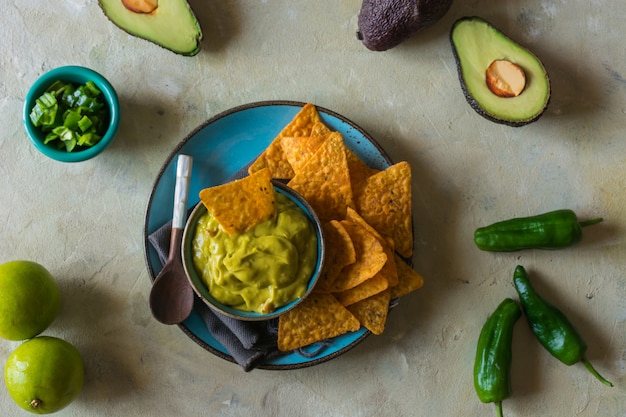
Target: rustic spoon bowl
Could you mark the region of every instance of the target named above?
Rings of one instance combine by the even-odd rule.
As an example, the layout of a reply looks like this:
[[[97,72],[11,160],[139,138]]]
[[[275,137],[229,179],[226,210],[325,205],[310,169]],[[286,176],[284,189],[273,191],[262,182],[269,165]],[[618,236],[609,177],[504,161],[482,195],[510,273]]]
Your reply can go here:
[[[194,292],[187,279],[181,257],[181,248],[182,238],[185,221],[192,162],[192,157],[185,155],[179,155],[177,163],[173,218],[172,223],[170,243],[168,254],[168,259],[161,271],[157,276],[152,286],[149,298],[149,303],[152,314],[158,321],[164,324],[178,324],[184,321],[192,312],[194,301]]]

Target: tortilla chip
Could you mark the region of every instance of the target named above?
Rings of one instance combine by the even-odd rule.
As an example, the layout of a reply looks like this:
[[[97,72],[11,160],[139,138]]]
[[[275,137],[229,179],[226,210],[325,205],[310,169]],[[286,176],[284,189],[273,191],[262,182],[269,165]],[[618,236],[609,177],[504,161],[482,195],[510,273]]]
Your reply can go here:
[[[382,238],[388,243],[383,246],[388,257],[388,261],[380,272],[389,280],[389,286],[392,287],[398,284],[398,273],[396,263],[395,251],[395,247],[394,243],[392,239],[387,237],[388,238]]]
[[[384,332],[389,310],[389,304],[391,297],[390,291],[387,290],[347,307],[350,312],[358,319],[360,323],[375,335],[379,335]]]
[[[312,136],[310,137],[286,137],[281,139],[281,144],[285,157],[291,166],[295,174],[301,172],[302,168],[311,157],[323,143],[326,138],[325,136]]]
[[[329,136],[320,147],[296,175],[286,184],[302,195],[313,208],[321,220],[344,219],[347,207],[354,207],[354,202],[346,158],[345,147],[341,134]]]
[[[314,139],[316,139],[319,137],[324,137],[331,133],[332,131],[331,129],[326,126],[323,122],[319,121],[319,122],[314,123],[311,129],[310,137]]]
[[[355,202],[358,213],[381,234],[390,236],[395,243],[397,252],[407,258],[412,257],[413,247],[412,212],[411,177],[411,169],[408,162],[403,161],[389,167],[384,170],[365,179],[360,187],[355,190]]]
[[[398,284],[391,289],[391,297],[394,298],[400,297],[418,289],[422,287],[424,281],[423,277],[412,268],[402,259],[396,255],[396,264],[398,272]]]
[[[354,190],[367,178],[381,171],[371,168],[356,155],[352,150],[348,149],[346,153],[352,186]]]
[[[280,316],[278,332],[278,349],[283,352],[299,348],[315,342],[334,337],[352,331],[358,330],[361,326],[358,320],[330,294],[313,292],[297,306]]]
[[[204,205],[229,235],[240,233],[258,224],[275,216],[276,208],[274,189],[271,180],[271,172],[267,169],[263,169],[247,177],[224,184],[200,190],[199,196]]]
[[[388,280],[380,272],[355,287],[341,292],[337,292],[333,294],[342,305],[347,306],[358,302],[381,292],[386,290],[389,286]]]
[[[350,236],[341,223],[335,219],[330,221],[322,223],[323,232],[327,250],[322,273],[315,287],[315,291],[329,292],[336,278],[344,267],[356,261],[356,254],[354,246]]]
[[[398,282],[398,272],[395,263],[394,248],[393,241],[390,239],[382,236],[357,213],[354,209],[348,208],[347,210],[346,219],[359,224],[377,238],[381,244],[387,257],[387,260],[380,273],[385,276],[388,282],[389,286],[395,286]]]
[[[333,284],[332,291],[337,292],[343,291],[355,287],[378,273],[383,267],[387,259],[387,257],[381,244],[375,236],[358,224],[344,219],[341,223],[347,231],[351,238],[355,248],[356,254],[356,261],[342,269],[340,274],[336,278]]]
[[[280,141],[284,137],[291,137],[310,136],[314,125],[321,122],[320,116],[315,106],[307,102],[295,116],[289,124],[284,127],[265,150],[251,165],[247,170],[250,174],[264,168],[269,168],[273,178],[288,179],[294,177],[294,172],[291,166],[285,157]]]

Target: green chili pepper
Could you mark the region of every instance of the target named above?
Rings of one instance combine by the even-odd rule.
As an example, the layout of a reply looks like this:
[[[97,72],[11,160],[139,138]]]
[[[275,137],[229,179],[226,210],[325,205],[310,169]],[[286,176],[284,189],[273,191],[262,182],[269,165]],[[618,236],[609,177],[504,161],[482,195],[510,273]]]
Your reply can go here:
[[[512,345],[513,329],[515,324],[521,315],[521,310],[518,303],[507,297],[500,304],[483,325],[478,342],[474,367],[474,386],[480,400],[485,403],[495,402],[497,417],[502,417],[502,401],[510,396],[511,392],[510,381],[510,369],[512,358]]]
[[[579,222],[575,213],[568,209],[562,209],[534,216],[517,218],[498,222],[488,226],[479,228],[474,232],[474,242],[479,249],[487,251],[500,252],[515,251],[525,249],[558,249],[570,246],[582,240],[582,227],[602,222],[603,218],[596,218],[585,221]]]
[[[532,287],[525,270],[522,266],[517,266],[514,272],[514,285],[519,295],[522,306],[532,331],[540,343],[555,357],[568,366],[580,362],[598,379],[604,384],[613,387],[612,383],[602,377],[585,357],[587,347],[586,343],[565,315],[557,308],[543,299]]]
[[[103,137],[107,127],[106,122],[108,111],[102,94],[95,84],[91,80],[77,87],[73,84],[57,80],[38,98],[30,114],[30,119],[35,127],[39,128],[45,135],[44,143],[56,144],[59,149],[64,148],[69,152],[73,151],[76,146],[93,146]]]

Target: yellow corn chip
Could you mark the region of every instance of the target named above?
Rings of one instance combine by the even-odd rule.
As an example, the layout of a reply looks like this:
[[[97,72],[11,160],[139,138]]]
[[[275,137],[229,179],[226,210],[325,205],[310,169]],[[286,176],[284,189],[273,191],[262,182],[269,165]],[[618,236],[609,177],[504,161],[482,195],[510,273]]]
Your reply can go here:
[[[411,178],[411,169],[408,162],[403,161],[389,167],[384,170],[365,179],[359,188],[355,192],[355,202],[358,213],[381,234],[391,236],[399,254],[407,258],[412,256],[413,246]]]
[[[332,293],[342,305],[347,306],[351,305],[374,295],[386,290],[389,286],[387,278],[379,272],[371,278],[352,288],[341,292]]]
[[[361,327],[358,320],[330,294],[313,292],[297,306],[280,316],[278,332],[278,350],[283,351],[288,351],[308,345],[312,343],[344,334],[351,331],[356,331]]]
[[[318,122],[312,127],[310,136],[294,137],[285,137],[281,139],[281,145],[286,158],[293,170],[296,175],[306,163],[311,156],[316,152],[329,135],[340,135],[340,133],[331,131],[324,123]]]
[[[389,286],[392,287],[398,284],[398,273],[396,263],[395,251],[395,247],[394,243],[392,239],[388,237],[383,238],[387,243],[383,245],[388,258],[388,261],[380,272],[389,280]]]
[[[295,174],[299,173],[302,169],[302,168],[319,147],[320,147],[326,138],[325,136],[309,136],[305,137],[286,137],[281,139],[281,145],[286,159],[291,166]]]
[[[348,208],[347,211],[346,220],[349,220],[359,224],[377,238],[381,244],[387,257],[387,260],[380,273],[386,277],[388,282],[389,286],[394,286],[398,283],[397,269],[395,264],[394,247],[391,239],[388,239],[382,236],[357,213],[354,209]]]
[[[398,284],[391,289],[391,297],[394,298],[400,297],[418,289],[422,287],[424,281],[423,277],[407,264],[406,262],[396,255],[396,264],[398,272]]]
[[[354,246],[350,236],[341,223],[335,219],[322,224],[327,250],[324,262],[324,267],[321,275],[315,287],[315,291],[329,292],[332,287],[333,283],[343,267],[356,262],[356,254]]]
[[[340,222],[344,227],[350,236],[354,245],[356,253],[356,261],[342,269],[340,274],[336,278],[332,287],[333,292],[340,292],[355,287],[378,273],[383,267],[387,259],[387,257],[381,244],[377,238],[360,225],[350,221],[344,220]]]
[[[329,136],[302,168],[287,184],[305,198],[313,208],[321,220],[344,219],[347,207],[354,207],[354,203],[347,164],[345,148],[341,134]]]
[[[353,190],[357,189],[359,185],[367,178],[379,172],[378,170],[371,168],[364,163],[352,150],[348,149],[346,153],[352,186]]]
[[[379,335],[384,331],[388,315],[390,299],[391,299],[390,291],[386,290],[364,300],[358,302],[347,307],[350,312],[355,316],[364,327],[371,331],[372,334]]]
[[[312,131],[313,126],[322,121],[315,106],[310,103],[306,103],[302,108],[294,117],[290,123],[284,127],[278,135],[265,150],[251,165],[248,170],[250,174],[264,168],[269,168],[273,178],[289,179],[293,177],[294,173],[291,166],[285,157],[280,141],[284,137],[291,137],[310,136]]]
[[[319,122],[314,123],[311,129],[311,132],[310,137],[315,139],[319,137],[324,137],[330,133],[332,132],[331,129],[326,126],[323,122],[319,121]]]
[[[274,190],[271,180],[271,175],[268,169],[262,169],[245,178],[220,185],[201,190],[199,194],[201,200],[207,209],[216,219],[228,234],[233,235],[244,231],[258,224],[275,216],[276,208]]]

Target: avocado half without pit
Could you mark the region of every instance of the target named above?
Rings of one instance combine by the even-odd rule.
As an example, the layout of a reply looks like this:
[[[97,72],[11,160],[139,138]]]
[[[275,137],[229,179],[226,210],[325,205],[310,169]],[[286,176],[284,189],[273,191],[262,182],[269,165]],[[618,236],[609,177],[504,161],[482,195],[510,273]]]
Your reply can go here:
[[[544,113],[550,98],[550,83],[548,75],[541,61],[532,53],[512,40],[485,20],[478,17],[463,17],[455,22],[451,29],[450,38],[462,89],[467,101],[476,112],[491,121],[517,127],[536,121]]]
[[[181,55],[190,56],[196,55],[200,49],[200,42],[203,36],[199,23],[187,0],[99,0],[99,4],[106,17],[114,24],[131,35],[141,38]]]

